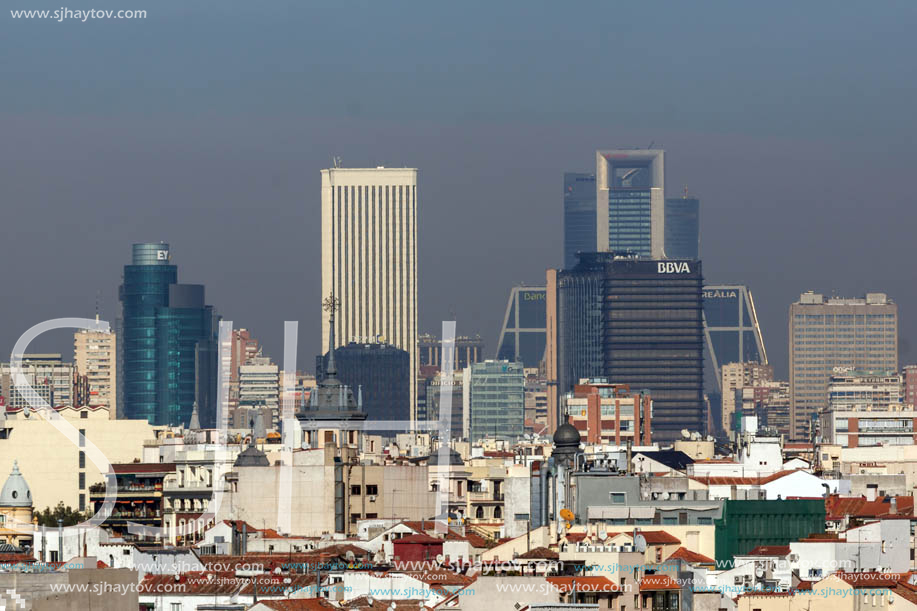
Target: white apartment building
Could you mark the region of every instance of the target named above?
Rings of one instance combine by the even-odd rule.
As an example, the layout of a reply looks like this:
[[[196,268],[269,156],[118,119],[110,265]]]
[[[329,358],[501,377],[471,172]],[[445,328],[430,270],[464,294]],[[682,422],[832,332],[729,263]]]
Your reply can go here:
[[[917,411],[905,405],[903,376],[895,370],[883,371],[858,370],[847,367],[839,367],[834,369],[828,388],[828,408],[819,414],[821,435],[824,442],[850,448],[876,446],[901,445],[913,445],[915,441],[914,423]]]
[[[384,341],[408,352],[411,360],[410,402],[412,420],[416,419],[417,333],[417,170],[413,168],[389,168],[361,169],[336,167],[322,170],[322,294],[324,299],[333,294],[340,302],[335,318],[335,347],[352,342]],[[322,352],[328,349],[330,312],[323,309],[322,330]]]
[[[72,406],[74,401],[74,364],[63,362],[61,354],[24,354],[21,363],[21,372],[37,395],[52,407],[65,406]],[[10,363],[1,363],[0,368],[0,390],[8,410],[18,410],[29,406],[25,396],[19,393],[15,386],[15,380]]]
[[[103,406],[108,407],[111,419],[116,418],[117,408],[117,333],[97,331],[81,330],[74,333],[74,362],[79,374],[87,376],[89,388],[89,404],[93,406]]]

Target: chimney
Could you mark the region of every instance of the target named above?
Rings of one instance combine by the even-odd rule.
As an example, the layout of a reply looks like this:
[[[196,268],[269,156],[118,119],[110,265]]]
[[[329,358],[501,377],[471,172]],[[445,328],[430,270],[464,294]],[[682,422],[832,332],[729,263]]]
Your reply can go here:
[[[896,515],[897,513],[897,497],[891,495],[890,500],[890,509],[889,514],[892,515]]]
[[[866,495],[866,501],[875,501],[877,497],[877,484],[867,484]]]

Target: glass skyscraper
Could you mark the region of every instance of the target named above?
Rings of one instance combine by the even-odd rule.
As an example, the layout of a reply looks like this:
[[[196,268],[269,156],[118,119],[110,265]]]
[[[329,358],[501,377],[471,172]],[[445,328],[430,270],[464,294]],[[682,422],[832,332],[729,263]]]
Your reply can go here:
[[[579,265],[571,270],[549,270],[547,276],[548,287],[546,368],[549,387],[549,428],[559,423],[560,397],[582,378],[603,377],[616,384],[628,384],[632,393],[647,392],[653,397],[653,441],[671,441],[679,438],[682,429],[706,433],[703,393],[703,330],[701,265],[699,261],[675,260],[648,260],[606,252],[581,254]]]
[[[666,258],[677,259],[691,259],[695,260],[699,258],[699,200],[695,198],[683,197],[666,199],[665,208],[665,221],[664,232],[665,254]]]
[[[597,151],[596,192],[596,250],[630,253],[643,257],[658,259],[664,258],[664,226],[665,222],[664,181],[664,152],[660,150],[623,150]]]
[[[170,245],[163,243],[145,243],[133,245],[132,264],[125,266],[119,297],[122,304],[120,355],[119,369],[121,377],[121,413],[127,418],[145,419],[155,425],[187,425],[196,400],[203,426],[214,426],[216,410],[216,374],[218,319],[211,306],[205,305],[204,286],[177,284],[177,267],[171,263]]]
[[[564,268],[569,269],[575,266],[577,262],[576,252],[591,252],[596,250],[596,195],[595,174],[566,172],[564,176]]]
[[[544,357],[545,343],[546,304],[544,287],[514,287],[511,291],[505,314],[497,349],[497,359],[501,360],[518,361],[531,368],[538,367]]]
[[[480,363],[476,363],[464,370],[463,387],[463,409],[469,420],[470,441],[474,442],[486,437],[513,440],[521,438],[524,433],[524,396],[525,378],[522,364],[517,362],[487,360]]]
[[[704,306],[704,330],[706,343],[709,375],[707,386],[708,392],[719,392],[722,383],[721,374],[723,366],[732,363],[758,363],[766,366],[768,361],[751,291],[746,286],[737,284],[725,285],[706,285],[703,292]]]

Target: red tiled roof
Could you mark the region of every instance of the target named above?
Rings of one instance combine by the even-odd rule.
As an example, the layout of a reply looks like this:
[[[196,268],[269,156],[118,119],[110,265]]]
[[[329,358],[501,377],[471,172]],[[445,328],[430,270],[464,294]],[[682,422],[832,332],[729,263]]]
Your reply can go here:
[[[896,516],[914,517],[914,497],[908,496],[901,496],[895,497],[897,506],[894,514],[891,513],[891,506],[890,497],[880,497],[873,501],[869,501],[863,497],[842,497],[838,495],[830,495],[825,500],[827,520],[839,520],[846,517],[867,518],[874,518]]]
[[[570,542],[578,542],[582,541],[587,537],[586,533],[571,533],[569,532],[565,534],[566,540]]]
[[[386,600],[382,600],[371,599],[365,596],[362,596],[342,604],[340,608],[355,611],[388,611],[390,608],[390,602]],[[409,611],[421,611],[426,608],[423,600],[403,600],[399,599],[397,602],[397,609]],[[372,603],[368,602],[372,600]]]
[[[776,556],[781,557],[789,555],[790,551],[790,545],[782,546],[776,546],[762,545],[756,547],[746,554],[748,556]]]
[[[442,544],[443,540],[425,534],[419,533],[417,534],[409,535],[399,538],[393,540],[393,544]]]
[[[450,529],[445,535],[445,540],[466,540],[472,547],[480,549],[487,549],[489,546],[487,540],[476,532],[469,530],[468,529],[464,535],[456,531]]]
[[[663,530],[655,531],[642,531],[642,530],[637,533],[643,536],[648,545],[680,545],[681,541],[676,537]]]
[[[869,572],[856,572],[852,573],[842,572],[835,573],[835,576],[856,588],[868,588],[891,587],[901,579],[907,577],[909,573],[888,573],[871,571]]]
[[[765,484],[787,476],[800,470],[799,469],[793,470],[784,470],[765,476],[756,476],[752,477],[742,476],[692,476],[691,479],[707,485],[756,485]]]
[[[680,547],[669,556],[667,560],[680,559],[691,564],[715,564],[715,560],[704,555],[690,550],[684,547]]]
[[[515,453],[508,451],[484,451],[484,457],[489,458],[515,458]]]
[[[447,569],[430,569],[419,571],[409,571],[395,570],[385,573],[409,575],[426,584],[437,584],[447,586],[459,586],[464,587],[474,582],[475,578],[466,576]]]
[[[565,593],[573,591],[582,592],[621,592],[620,587],[606,577],[596,576],[580,576],[578,577],[547,577],[546,581],[561,592]]]
[[[258,603],[276,611],[319,611],[327,609],[334,609],[339,608],[324,599],[318,598],[311,598],[309,599],[289,599],[259,600]]]
[[[640,591],[677,590],[681,587],[671,578],[666,575],[659,574],[655,575],[646,575],[640,582],[639,587]]]
[[[545,547],[537,547],[518,556],[519,559],[535,559],[558,560],[560,555],[556,552]]]

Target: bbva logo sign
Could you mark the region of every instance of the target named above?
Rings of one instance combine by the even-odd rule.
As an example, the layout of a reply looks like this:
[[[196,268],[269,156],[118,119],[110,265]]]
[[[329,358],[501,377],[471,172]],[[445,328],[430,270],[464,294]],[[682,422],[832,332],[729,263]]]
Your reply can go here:
[[[664,273],[668,274],[673,273],[690,273],[689,263],[685,261],[666,261],[666,262],[657,262],[657,273]]]

